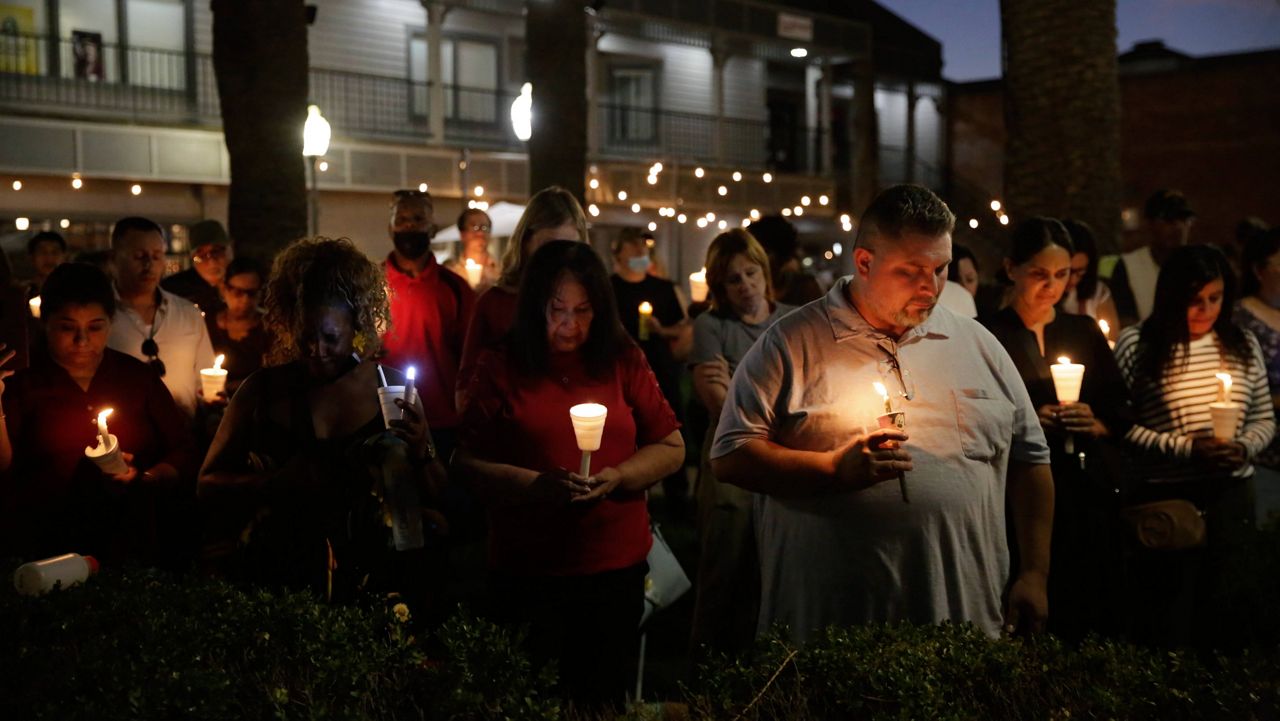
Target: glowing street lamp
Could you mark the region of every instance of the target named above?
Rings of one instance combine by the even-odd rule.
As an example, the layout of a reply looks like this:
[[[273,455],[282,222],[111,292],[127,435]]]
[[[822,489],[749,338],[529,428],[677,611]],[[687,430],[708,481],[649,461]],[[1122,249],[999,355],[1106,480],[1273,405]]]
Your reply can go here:
[[[521,94],[511,103],[510,114],[513,132],[520,141],[526,142],[531,138],[532,132],[531,122],[532,118],[532,84],[527,82],[522,85]]]
[[[309,159],[311,182],[309,198],[310,212],[310,234],[314,236],[318,229],[318,188],[317,167],[318,159],[327,153],[331,137],[331,127],[316,105],[308,105],[308,113],[303,130],[303,155]]]

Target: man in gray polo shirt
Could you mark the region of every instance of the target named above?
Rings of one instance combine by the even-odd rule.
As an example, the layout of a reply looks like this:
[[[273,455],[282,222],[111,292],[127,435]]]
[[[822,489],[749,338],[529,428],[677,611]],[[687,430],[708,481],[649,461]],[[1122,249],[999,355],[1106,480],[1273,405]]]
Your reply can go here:
[[[935,194],[919,186],[896,186],[881,193],[864,214],[854,250],[854,274],[839,281],[826,296],[784,317],[762,336],[735,371],[710,457],[718,478],[759,493],[758,530],[762,579],[760,630],[782,622],[798,642],[824,626],[905,621],[924,623],[969,620],[993,636],[1005,630],[1040,630],[1048,613],[1046,595],[1053,499],[1048,447],[1021,378],[1001,345],[975,321],[935,307],[950,259],[954,216]],[[1006,495],[1017,541],[1019,567],[1011,579],[1005,519]],[[905,431],[878,428],[887,405],[905,415]]]

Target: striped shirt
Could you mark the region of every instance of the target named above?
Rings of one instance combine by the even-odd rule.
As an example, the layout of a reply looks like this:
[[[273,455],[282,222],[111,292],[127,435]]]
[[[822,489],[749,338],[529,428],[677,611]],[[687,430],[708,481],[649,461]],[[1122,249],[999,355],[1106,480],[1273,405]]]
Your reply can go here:
[[[1161,482],[1201,480],[1214,475],[1198,464],[1189,463],[1194,438],[1212,436],[1212,423],[1209,405],[1219,399],[1221,384],[1215,374],[1223,371],[1232,375],[1231,400],[1244,408],[1234,439],[1245,447],[1249,463],[1231,473],[1231,477],[1247,477],[1253,474],[1252,459],[1267,447],[1275,432],[1275,421],[1265,364],[1256,337],[1245,331],[1250,351],[1247,364],[1220,351],[1216,333],[1211,332],[1180,351],[1158,387],[1148,379],[1138,377],[1142,371],[1137,367],[1141,325],[1126,328],[1121,334],[1115,349],[1118,365],[1132,391],[1135,422],[1125,439],[1146,453],[1137,460],[1137,473],[1146,482]]]

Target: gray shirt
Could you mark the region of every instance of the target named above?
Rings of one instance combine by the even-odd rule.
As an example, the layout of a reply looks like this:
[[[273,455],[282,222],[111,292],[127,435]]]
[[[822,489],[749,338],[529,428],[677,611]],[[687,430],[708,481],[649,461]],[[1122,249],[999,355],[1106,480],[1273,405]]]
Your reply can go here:
[[[824,298],[787,315],[766,331],[735,371],[710,457],[721,458],[754,439],[768,440],[796,450],[830,451],[846,443],[852,436],[875,428],[885,406],[872,381],[886,385],[895,411],[904,411],[914,469],[906,474],[911,503],[903,502],[896,480],[860,491],[793,499],[759,495],[757,521],[762,577],[760,630],[776,622],[786,623],[797,642],[824,626],[903,621],[934,623],[945,620],[970,621],[992,635],[998,634],[1002,619],[1001,595],[1010,573],[1005,524],[1005,485],[1008,460],[1048,465],[1050,451],[1018,371],[999,342],[975,321],[936,307],[928,320],[896,341],[868,324],[848,301],[848,279],[841,279]]]
[[[690,367],[715,360],[717,355],[724,357],[732,373],[759,336],[780,318],[793,310],[794,306],[777,303],[772,313],[760,324],[748,324],[737,318],[721,316],[714,311],[704,312],[695,319],[693,331],[693,347],[688,360]]]

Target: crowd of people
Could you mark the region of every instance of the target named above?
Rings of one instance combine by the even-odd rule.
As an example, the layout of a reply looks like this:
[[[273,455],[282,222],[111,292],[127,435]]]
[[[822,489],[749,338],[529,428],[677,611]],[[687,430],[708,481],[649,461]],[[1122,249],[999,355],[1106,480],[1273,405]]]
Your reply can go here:
[[[236,254],[221,224],[206,220],[191,227],[191,269],[165,277],[166,233],[150,219],[125,217],[113,225],[109,270],[68,259],[62,236],[40,232],[29,241],[36,277],[0,300],[0,556],[36,559],[76,550],[102,559],[223,575],[247,583],[308,589],[336,602],[395,593],[425,619],[440,611],[443,579],[457,575],[466,544],[485,544],[485,590],[470,600],[500,621],[527,625],[529,652],[558,662],[563,693],[577,704],[600,707],[621,702],[638,644],[652,541],[647,492],[660,484],[673,512],[693,519],[699,540],[690,649],[738,652],[775,623],[801,642],[829,624],[969,621],[992,635],[1048,630],[1072,642],[1097,632],[1157,645],[1213,645],[1221,567],[1255,521],[1255,483],[1276,483],[1275,408],[1280,388],[1280,230],[1254,227],[1231,257],[1211,244],[1186,244],[1194,214],[1180,193],[1161,190],[1146,204],[1150,243],[1122,256],[1101,257],[1089,226],[1073,219],[1025,218],[1013,228],[997,286],[982,284],[976,255],[951,241],[956,216],[931,190],[905,184],[884,190],[860,217],[850,274],[825,290],[801,265],[796,229],[778,215],[717,235],[705,254],[706,299],[689,300],[655,263],[654,235],[627,227],[613,237],[608,258],[593,249],[586,216],[573,194],[555,186],[536,193],[501,249],[482,209],[460,214],[458,257],[442,265],[431,250],[437,210],[428,192],[398,191],[389,205],[387,257],[375,263],[346,239],[303,238],[279,253],[270,271]],[[597,447],[584,447],[569,410],[588,402],[608,409]],[[99,414],[106,409],[124,463],[107,471],[90,450],[109,439]],[[207,395],[203,377],[219,355],[226,388]],[[1075,388],[1064,387],[1065,369],[1082,366]]]

